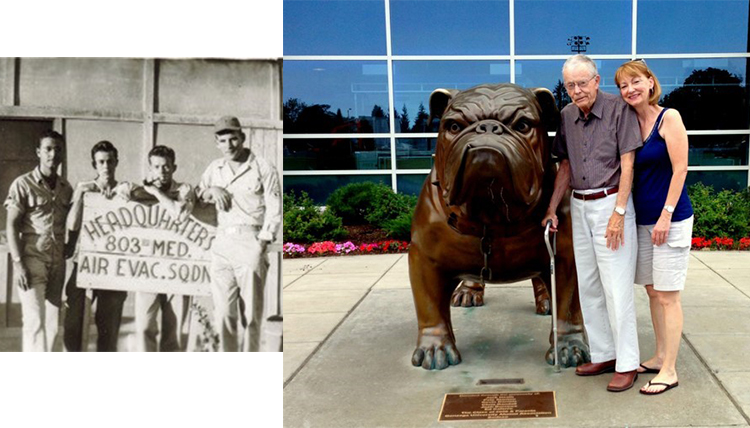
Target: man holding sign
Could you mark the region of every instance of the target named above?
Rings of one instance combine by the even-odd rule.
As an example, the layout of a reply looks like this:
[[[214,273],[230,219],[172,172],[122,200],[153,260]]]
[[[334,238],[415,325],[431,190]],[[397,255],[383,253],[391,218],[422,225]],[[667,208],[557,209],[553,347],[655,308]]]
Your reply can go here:
[[[182,327],[187,311],[188,296],[176,294],[137,292],[135,300],[135,315],[138,351],[156,351],[159,331],[157,320],[159,310],[161,310],[162,319],[161,336],[158,348],[161,352],[183,350]],[[137,188],[134,192],[135,198],[150,195],[156,198],[161,206],[170,214],[175,222],[185,222],[193,210],[195,199],[193,188],[189,184],[176,182],[171,178],[177,168],[174,150],[165,146],[155,146],[148,154],[151,179],[144,181],[143,188]]]
[[[277,173],[270,164],[254,155],[249,148],[243,147],[246,138],[237,117],[225,116],[216,122],[214,129],[217,148],[222,152],[223,157],[212,162],[204,173],[196,193],[201,201],[216,205],[218,226],[216,237],[212,245],[211,286],[216,322],[220,327],[221,351],[258,351],[263,311],[264,286],[267,263],[265,255],[267,245],[272,241],[281,221],[280,191]],[[240,309],[242,309],[242,332],[238,332]]]
[[[118,150],[110,141],[100,141],[91,148],[92,165],[98,174],[95,180],[78,183],[73,196],[73,204],[67,220],[69,246],[66,249],[66,257],[69,258],[74,255],[72,249],[77,249],[78,239],[82,224],[84,195],[89,192],[100,193],[110,199],[117,195],[128,201],[133,186],[126,182],[118,183],[114,176],[118,163]],[[126,291],[110,290],[94,290],[93,297],[97,303],[95,318],[98,333],[97,344],[97,352],[116,352],[123,308],[127,295]],[[86,289],[76,287],[78,264],[76,259],[73,270],[66,287],[66,312],[64,322],[64,343],[66,351],[81,351]]]

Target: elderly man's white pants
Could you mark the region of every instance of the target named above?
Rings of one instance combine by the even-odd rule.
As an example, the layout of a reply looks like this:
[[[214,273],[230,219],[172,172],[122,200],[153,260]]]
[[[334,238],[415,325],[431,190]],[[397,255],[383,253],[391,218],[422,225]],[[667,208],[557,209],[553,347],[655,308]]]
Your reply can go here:
[[[615,207],[617,194],[598,199],[585,201],[571,197],[571,211],[574,249],[579,289],[579,296],[590,348],[592,362],[596,363],[617,359],[616,372],[626,372],[634,370],[640,365],[634,297],[634,281],[637,253],[637,233],[632,196],[628,200],[624,224],[624,244],[616,251],[607,248],[605,234],[609,220]]]

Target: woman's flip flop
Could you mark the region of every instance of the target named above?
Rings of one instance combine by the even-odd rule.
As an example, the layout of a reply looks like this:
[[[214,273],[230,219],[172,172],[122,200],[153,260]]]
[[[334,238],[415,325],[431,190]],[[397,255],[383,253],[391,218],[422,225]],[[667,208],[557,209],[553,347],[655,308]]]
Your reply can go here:
[[[676,387],[680,384],[677,381],[672,384],[663,383],[659,382],[655,382],[649,381],[646,386],[646,388],[650,386],[664,386],[667,387],[659,391],[654,392],[650,392],[646,390],[642,389],[639,390],[641,394],[648,395],[657,395],[667,391]]]

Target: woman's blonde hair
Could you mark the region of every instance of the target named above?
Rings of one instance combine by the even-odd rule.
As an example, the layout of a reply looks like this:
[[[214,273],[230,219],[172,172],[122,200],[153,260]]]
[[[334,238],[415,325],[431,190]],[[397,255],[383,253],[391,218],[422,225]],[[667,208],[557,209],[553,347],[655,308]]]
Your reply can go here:
[[[614,79],[619,88],[620,81],[626,77],[634,77],[639,75],[652,78],[654,82],[654,86],[650,93],[649,100],[649,104],[654,105],[658,104],[661,94],[661,87],[658,79],[651,71],[643,60],[632,60],[634,61],[629,61],[621,65],[617,70]]]

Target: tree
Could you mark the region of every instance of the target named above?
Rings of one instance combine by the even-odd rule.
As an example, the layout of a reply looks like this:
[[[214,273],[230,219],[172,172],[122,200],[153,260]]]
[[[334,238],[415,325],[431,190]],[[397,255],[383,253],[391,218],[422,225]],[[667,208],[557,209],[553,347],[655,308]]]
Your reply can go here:
[[[337,126],[343,125],[345,121],[342,114],[341,109],[337,109],[336,115],[335,117],[334,124]]]
[[[291,98],[285,102],[283,106],[284,117],[283,121],[286,132],[291,132],[295,129],[298,118],[300,114],[307,106],[305,103],[296,98]]]
[[[374,118],[381,118],[385,117],[385,114],[383,110],[380,106],[376,105],[374,105],[372,110],[371,115]]]
[[[427,113],[423,103],[420,103],[417,115],[414,126],[413,125],[412,131],[417,132],[428,132],[428,126],[429,114]]]
[[[564,107],[571,102],[571,100],[564,85],[562,81],[558,80],[553,91],[553,95],[558,109],[561,111],[563,107]]]
[[[403,132],[408,132],[409,130],[409,126],[410,122],[406,106],[404,103],[402,110],[402,111],[399,122],[400,131]]]
[[[682,85],[663,97],[662,106],[671,107],[679,111],[687,128],[692,129],[738,129],[747,127],[748,109],[748,98],[747,89],[741,85],[742,79],[726,70],[709,67],[702,70],[693,70]]]
[[[330,105],[318,104],[314,104],[303,109],[300,113],[295,124],[294,131],[296,132],[315,133],[329,133],[335,128],[334,121],[335,114],[329,111]]]

